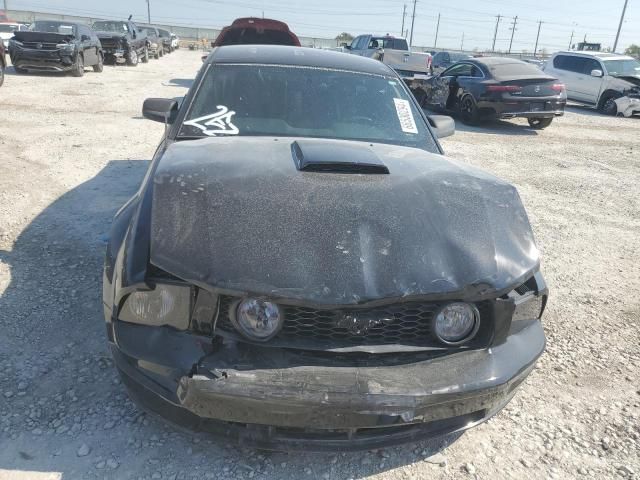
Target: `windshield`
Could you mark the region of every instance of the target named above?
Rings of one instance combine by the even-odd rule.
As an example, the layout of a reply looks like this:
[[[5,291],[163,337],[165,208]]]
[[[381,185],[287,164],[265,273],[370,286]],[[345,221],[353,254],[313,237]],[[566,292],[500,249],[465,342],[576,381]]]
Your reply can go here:
[[[629,58],[630,59],[610,60],[605,60],[604,64],[608,73],[608,74],[616,76],[640,76],[640,63],[636,60]]]
[[[15,31],[18,29],[18,25],[4,24],[0,24],[0,33],[10,33]]]
[[[56,33],[68,35],[73,35],[75,26],[61,22],[47,21],[36,21],[31,25],[29,29],[36,32]]]
[[[128,32],[128,26],[126,22],[102,21],[93,23],[92,28],[95,31],[107,31],[111,32],[124,33]]]
[[[157,36],[156,30],[148,27],[138,27],[139,30],[147,34],[148,36],[155,37]]]
[[[307,137],[358,140],[394,144],[422,148],[434,152],[438,151],[425,123],[411,100],[407,91],[396,77],[368,74],[323,68],[272,65],[219,64],[210,67],[205,75],[177,137],[196,137],[226,135]]]

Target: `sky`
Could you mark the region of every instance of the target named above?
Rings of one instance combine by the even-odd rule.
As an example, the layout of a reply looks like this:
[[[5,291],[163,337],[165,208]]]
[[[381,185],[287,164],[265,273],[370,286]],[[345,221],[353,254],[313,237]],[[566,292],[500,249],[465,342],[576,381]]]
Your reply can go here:
[[[602,43],[603,47],[612,47],[625,0],[417,0],[412,45],[452,49],[479,50],[491,49],[498,15],[501,15],[497,33],[496,50],[508,51],[513,26],[516,22],[512,50],[533,52],[539,24],[542,20],[538,50],[544,49],[549,53],[562,49],[567,49],[573,32],[573,43],[583,40]],[[263,16],[285,21],[295,33],[301,36],[332,38],[344,31],[354,35],[366,33],[401,35],[403,6],[406,5],[405,29],[410,31],[413,0],[150,0],[152,22],[168,24],[219,28],[229,24],[235,18],[246,16]],[[146,21],[148,0],[5,0],[8,9],[43,11],[82,15],[126,18],[131,13],[138,22]],[[622,51],[632,43],[640,44],[640,0],[629,0],[617,51]],[[436,26],[440,14],[440,24],[436,43]]]

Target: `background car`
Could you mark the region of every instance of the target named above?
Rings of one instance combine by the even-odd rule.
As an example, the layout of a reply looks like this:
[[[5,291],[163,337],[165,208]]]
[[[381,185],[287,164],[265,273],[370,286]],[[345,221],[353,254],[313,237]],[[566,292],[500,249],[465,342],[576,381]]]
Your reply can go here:
[[[174,49],[173,47],[171,34],[167,29],[157,28],[163,48],[164,53],[172,53]]]
[[[590,106],[594,106],[603,113],[613,115],[618,114],[617,99],[626,96],[637,98],[640,94],[640,61],[632,57],[618,54],[585,51],[575,52],[556,52],[545,66],[543,71],[560,79],[566,86],[567,96],[569,100]],[[640,104],[636,110],[640,114]]]
[[[211,43],[212,47],[228,45],[247,44],[271,44],[295,46],[301,46],[300,42],[297,36],[291,31],[286,23],[276,20],[252,17],[235,19],[232,24],[224,28],[215,40]]]
[[[19,23],[13,23],[9,22],[5,23],[0,23],[0,43],[4,43],[4,46],[8,48],[8,43],[9,39],[13,37],[15,31],[27,30],[28,28],[27,26]]]
[[[85,67],[90,66],[96,72],[103,72],[103,53],[101,44],[97,36],[87,25],[63,21],[40,20],[33,23],[28,31],[16,31],[9,43],[9,53],[16,73],[21,73],[29,71],[71,72],[73,76],[79,77],[83,76]]]
[[[162,40],[159,30],[155,27],[151,26],[140,25],[138,26],[139,30],[145,33],[147,38],[147,47],[149,55],[150,56],[156,59],[158,59],[164,55],[164,48]]]
[[[550,125],[554,117],[563,115],[566,102],[565,86],[555,78],[543,72],[535,66],[519,60],[500,57],[483,57],[467,59],[457,63],[427,81],[421,92],[417,92],[417,97],[422,105],[429,108],[458,114],[463,122],[470,124],[477,124],[486,119],[525,117],[532,128],[541,129]]]

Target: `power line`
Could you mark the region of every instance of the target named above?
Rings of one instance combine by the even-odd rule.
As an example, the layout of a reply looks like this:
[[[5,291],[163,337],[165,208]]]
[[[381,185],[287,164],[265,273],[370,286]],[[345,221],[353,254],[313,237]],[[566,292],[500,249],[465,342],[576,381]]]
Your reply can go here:
[[[495,52],[495,46],[498,29],[501,18],[501,15],[497,15],[497,19],[495,29],[493,40],[492,48],[492,52]]]
[[[538,23],[538,27],[535,45],[534,50],[534,58],[537,52],[538,45],[540,33],[542,23],[544,22],[540,21]]]
[[[146,0],[147,6],[148,23],[151,24],[151,19],[150,4],[150,0]]]
[[[417,0],[414,0],[413,9],[412,21],[411,26],[411,31],[409,45],[411,48],[413,41],[414,25],[416,12],[416,8]]]
[[[438,13],[437,23],[435,37],[434,44],[434,48],[436,48],[438,37],[440,21],[440,13]]]
[[[406,2],[403,6],[402,23],[401,34],[401,38],[404,34],[404,29],[406,13]]]

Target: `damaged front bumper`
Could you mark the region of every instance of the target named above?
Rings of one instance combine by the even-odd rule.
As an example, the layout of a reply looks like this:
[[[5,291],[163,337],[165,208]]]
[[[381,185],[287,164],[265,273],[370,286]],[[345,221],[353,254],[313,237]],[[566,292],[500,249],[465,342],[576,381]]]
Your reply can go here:
[[[221,339],[212,343],[211,338],[164,327],[149,327],[116,321],[108,324],[113,357],[132,396],[143,408],[189,429],[222,434],[241,444],[268,449],[320,451],[369,449],[404,443],[464,430],[490,418],[510,400],[516,388],[530,372],[545,346],[545,337],[539,320],[515,323],[505,342],[494,347],[437,356],[403,355],[381,355],[358,362],[354,356],[343,362],[338,354],[308,354],[287,349],[260,347]]]

